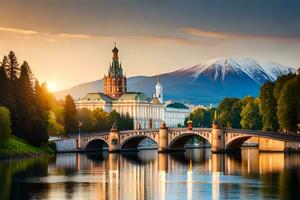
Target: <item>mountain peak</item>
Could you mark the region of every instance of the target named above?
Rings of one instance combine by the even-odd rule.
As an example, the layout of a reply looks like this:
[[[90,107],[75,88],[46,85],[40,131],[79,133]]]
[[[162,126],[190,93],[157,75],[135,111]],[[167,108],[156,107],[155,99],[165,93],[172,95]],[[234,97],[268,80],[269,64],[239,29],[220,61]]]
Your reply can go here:
[[[263,83],[267,80],[274,81],[279,76],[283,74],[290,73],[295,73],[296,69],[292,67],[287,67],[275,62],[262,60],[258,61],[252,58],[246,57],[247,58],[231,57],[223,57],[211,59],[189,68],[185,68],[179,71],[192,73],[192,78],[197,79],[202,73],[212,73],[215,80],[219,79],[223,81],[226,77],[227,74],[233,74],[231,73],[237,74],[244,73],[252,79],[259,84]]]
[[[225,57],[208,60],[193,66],[168,73],[160,74],[160,79],[165,91],[164,95],[166,98],[181,102],[186,102],[200,104],[219,103],[224,97],[236,97],[241,98],[248,95],[257,96],[259,93],[260,86],[267,81],[272,81],[276,80],[278,76],[292,72],[292,73],[296,73],[296,68],[285,66],[275,62],[263,60],[257,60],[250,58]],[[157,75],[155,76],[142,76],[132,77],[127,79],[128,91],[142,91],[151,97],[154,92]],[[61,98],[70,93],[75,99],[82,97],[85,93],[92,92],[102,92],[102,79],[94,82],[79,85],[67,90],[61,91],[56,93],[56,98]]]

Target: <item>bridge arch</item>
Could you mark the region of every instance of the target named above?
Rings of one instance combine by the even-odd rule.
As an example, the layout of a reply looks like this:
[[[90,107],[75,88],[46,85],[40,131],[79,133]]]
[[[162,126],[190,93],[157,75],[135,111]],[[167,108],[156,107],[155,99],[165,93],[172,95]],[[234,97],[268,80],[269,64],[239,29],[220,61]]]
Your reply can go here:
[[[138,149],[138,145],[140,144],[142,140],[146,139],[146,138],[151,140],[155,142],[157,144],[159,143],[153,138],[148,136],[148,135],[141,134],[138,134],[130,136],[121,142],[120,147],[121,150],[136,150]]]
[[[99,151],[108,150],[108,144],[105,140],[97,138],[98,139],[93,139],[87,142],[85,145],[83,149],[86,151]]]
[[[253,136],[246,135],[242,135],[244,136],[239,136],[232,139],[227,142],[226,142],[225,146],[226,150],[233,150],[240,149],[244,142],[251,138]]]
[[[176,135],[174,138],[173,136],[169,142],[168,149],[171,150],[180,149],[184,149],[184,147],[188,140],[189,140],[194,137],[199,137],[203,139],[211,145],[210,139],[208,138],[207,138],[200,133],[200,134],[197,132],[185,132],[187,133],[183,133]]]

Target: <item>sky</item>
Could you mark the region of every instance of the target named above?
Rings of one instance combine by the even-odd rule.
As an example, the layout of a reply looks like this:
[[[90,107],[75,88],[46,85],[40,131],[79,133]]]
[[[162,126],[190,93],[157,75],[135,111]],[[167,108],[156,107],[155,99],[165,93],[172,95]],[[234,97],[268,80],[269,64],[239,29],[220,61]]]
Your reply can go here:
[[[296,0],[105,0],[0,0],[0,57],[12,50],[16,53],[20,63],[26,60],[37,78],[42,82],[46,81],[51,85],[53,90],[65,89],[78,84],[99,79],[106,73],[112,56],[111,52],[115,42],[120,50],[119,54],[122,65],[128,77],[139,75],[153,75],[173,71],[185,67],[193,66],[208,59],[230,56],[247,57],[270,60],[289,66],[300,67],[300,1]]]

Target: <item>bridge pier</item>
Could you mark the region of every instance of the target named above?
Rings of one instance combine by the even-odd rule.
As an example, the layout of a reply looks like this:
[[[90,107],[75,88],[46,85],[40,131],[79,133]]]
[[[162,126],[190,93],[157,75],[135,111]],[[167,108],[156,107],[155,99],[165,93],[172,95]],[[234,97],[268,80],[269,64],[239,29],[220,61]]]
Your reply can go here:
[[[214,123],[212,129],[211,145],[211,149],[212,153],[220,153],[225,152],[225,142],[224,131],[220,126],[218,123]]]
[[[109,152],[120,152],[121,148],[120,150],[120,137],[119,130],[118,130],[116,122],[115,121],[109,133]]]
[[[166,126],[165,122],[163,122],[160,127],[159,132],[159,141],[158,152],[167,152],[168,150],[168,130]]]

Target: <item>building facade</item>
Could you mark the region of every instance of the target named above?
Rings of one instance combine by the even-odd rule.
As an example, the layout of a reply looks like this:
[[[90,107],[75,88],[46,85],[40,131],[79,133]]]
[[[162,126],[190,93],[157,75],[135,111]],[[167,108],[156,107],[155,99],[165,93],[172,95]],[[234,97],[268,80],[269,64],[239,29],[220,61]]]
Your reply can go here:
[[[179,124],[183,125],[185,118],[189,115],[190,111],[184,104],[169,102],[171,101],[164,102],[163,95],[163,87],[160,81],[158,79],[155,89],[155,93],[152,98],[147,97],[146,95],[140,92],[127,92],[127,87],[126,78],[123,73],[123,69],[119,61],[118,53],[119,51],[116,46],[112,51],[113,55],[107,76],[106,74],[103,79],[104,83],[104,92],[88,93],[82,98],[75,101],[75,103],[78,109],[85,108],[92,110],[100,108],[107,112],[116,111],[122,115],[128,115],[133,118],[134,124],[134,128],[136,129],[159,128],[161,124],[164,120],[168,127],[175,127]]]
[[[104,85],[104,93],[109,96],[113,98],[115,98],[119,97],[123,94],[127,92],[126,78],[123,73],[123,69],[121,63],[119,62],[119,58],[118,54],[119,50],[115,46],[113,50],[112,51],[113,53],[112,62],[110,65],[109,70],[107,76],[105,75],[103,79]]]

